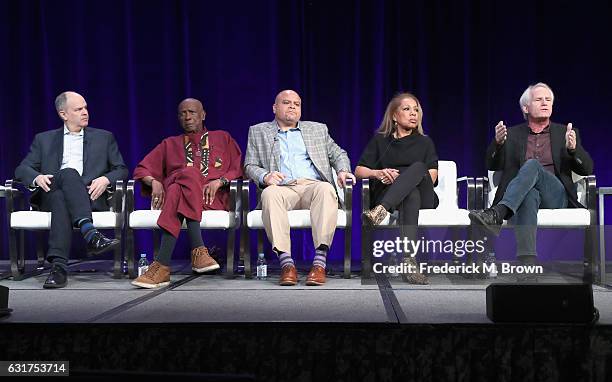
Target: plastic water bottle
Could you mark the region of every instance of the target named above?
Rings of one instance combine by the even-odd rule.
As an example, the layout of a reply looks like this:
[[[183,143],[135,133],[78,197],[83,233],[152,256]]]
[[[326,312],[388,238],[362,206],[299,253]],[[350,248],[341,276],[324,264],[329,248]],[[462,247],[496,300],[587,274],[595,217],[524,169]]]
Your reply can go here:
[[[267,278],[267,264],[264,253],[260,253],[258,254],[257,267],[257,279],[262,280],[266,280]]]
[[[391,254],[390,252],[390,257],[388,262],[388,266],[393,267],[393,270],[389,269],[389,276],[395,278],[400,276],[400,274],[398,270],[399,266],[399,263],[397,253],[393,252]]]
[[[138,276],[140,276],[145,273],[148,269],[149,263],[147,259],[147,255],[145,253],[141,253],[140,258],[138,262]]]
[[[489,269],[488,278],[497,278],[498,273],[496,263],[496,256],[494,252],[490,252],[488,256],[486,263],[487,263]]]

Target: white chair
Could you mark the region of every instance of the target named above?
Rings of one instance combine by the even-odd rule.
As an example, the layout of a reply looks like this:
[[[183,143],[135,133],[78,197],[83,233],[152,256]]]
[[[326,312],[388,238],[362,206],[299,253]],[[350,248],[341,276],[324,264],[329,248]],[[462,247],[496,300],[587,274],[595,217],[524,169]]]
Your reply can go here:
[[[9,228],[9,251],[12,276],[14,280],[21,280],[25,272],[24,231],[35,231],[39,233],[50,229],[51,223],[51,212],[46,212],[33,210],[31,206],[25,209],[27,191],[24,186],[11,179],[5,182],[5,193],[7,208],[7,224]],[[110,211],[92,212],[93,223],[95,228],[102,230],[114,230],[115,238],[121,240],[123,228],[123,199],[124,187],[123,180],[118,180],[113,191],[111,187],[107,190],[112,196],[111,207]],[[119,247],[114,250],[113,278],[122,278],[121,264],[122,260],[121,248]],[[37,269],[42,269],[45,259],[42,236],[37,234],[36,248],[38,263]],[[20,233],[18,240],[16,232]]]
[[[352,203],[352,194],[353,184],[349,178],[346,185],[343,189],[337,188],[340,200],[343,201],[343,207],[338,209],[337,214],[337,229],[342,229],[345,231],[344,240],[344,253],[343,278],[350,278],[351,272]],[[261,209],[253,209],[243,208],[243,218],[248,228],[258,230],[257,235],[257,243],[258,253],[263,253],[263,232],[264,228]],[[289,226],[293,229],[308,229],[312,227],[310,216],[310,210],[292,210],[288,212]],[[252,278],[249,233],[246,229],[241,232],[240,255],[241,260],[244,261],[245,277]],[[249,196],[249,191],[252,181],[244,181],[242,189],[242,200],[244,200],[245,206],[248,206]],[[257,204],[259,204],[261,192],[261,188],[257,187]],[[334,178],[337,176],[334,171]]]
[[[587,208],[543,209],[538,210],[537,223],[537,227],[556,228],[583,228],[585,232],[584,249],[585,282],[591,282],[594,271],[596,255],[596,243],[597,237],[596,224],[596,211],[597,203],[596,178],[594,175],[588,176],[582,176],[572,173],[572,178],[577,189],[578,201]],[[484,202],[483,208],[489,208],[492,204],[503,173],[502,171],[488,171],[488,176],[483,179],[485,185],[482,198]],[[504,221],[503,227],[509,227],[508,221]]]
[[[457,228],[470,226],[469,209],[473,208],[476,201],[476,187],[475,180],[470,177],[457,178],[457,167],[455,162],[439,160],[438,165],[438,184],[434,189],[439,199],[439,206],[435,209],[423,209],[419,211],[418,227],[448,227]],[[367,279],[371,277],[371,251],[370,234],[372,229],[397,228],[399,215],[396,210],[385,218],[379,225],[372,227],[362,224],[362,278]],[[362,213],[367,211],[370,207],[370,179],[362,179]],[[458,198],[458,182],[466,182],[467,190],[467,209],[459,209]]]
[[[216,229],[228,230],[227,246],[226,276],[232,276],[234,265],[235,238],[236,230],[240,227],[241,217],[241,203],[238,192],[241,180],[232,180],[230,183],[230,211],[216,210],[206,210],[202,212],[202,216],[200,228],[205,230]],[[129,180],[126,190],[126,256],[128,260],[128,270],[130,278],[136,278],[134,243],[134,230],[158,230],[157,221],[162,210],[134,210],[134,180]],[[159,239],[158,235],[154,235],[154,255],[156,255],[159,249]],[[186,229],[186,224],[183,225],[182,229]]]

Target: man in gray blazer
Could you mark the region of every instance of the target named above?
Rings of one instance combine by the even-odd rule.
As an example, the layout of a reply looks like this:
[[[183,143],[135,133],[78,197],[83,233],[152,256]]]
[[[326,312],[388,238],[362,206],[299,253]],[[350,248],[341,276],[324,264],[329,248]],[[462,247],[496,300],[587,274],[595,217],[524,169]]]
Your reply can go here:
[[[294,90],[284,90],[277,95],[273,105],[274,121],[257,124],[250,127],[244,164],[245,174],[259,186],[264,188],[261,198],[262,206],[262,217],[268,239],[279,258],[281,269],[280,285],[297,285],[297,271],[291,255],[290,230],[287,211],[294,209],[310,209],[315,255],[312,268],[307,277],[306,285],[321,285],[325,283],[326,257],[335,232],[337,217],[338,197],[334,184],[335,180],[342,187],[348,178],[355,182],[355,178],[350,171],[350,161],[345,151],[339,147],[329,135],[326,124],[301,120],[301,98]],[[338,179],[334,179],[332,168],[336,171]]]
[[[31,199],[31,204],[43,211],[52,212],[47,259],[52,265],[50,274],[44,284],[44,288],[60,288],[67,285],[67,264],[71,238],[73,228],[79,228],[87,244],[88,255],[94,255],[111,250],[120,245],[119,240],[107,238],[93,227],[92,210],[102,211],[110,209],[106,192],[107,186],[115,184],[117,180],[127,178],[128,170],[124,163],[113,134],[108,131],[88,127],[89,117],[86,100],[76,92],[63,92],[55,100],[56,111],[63,122],[63,127],[37,134],[27,155],[15,171],[16,178],[23,183],[36,188]]]

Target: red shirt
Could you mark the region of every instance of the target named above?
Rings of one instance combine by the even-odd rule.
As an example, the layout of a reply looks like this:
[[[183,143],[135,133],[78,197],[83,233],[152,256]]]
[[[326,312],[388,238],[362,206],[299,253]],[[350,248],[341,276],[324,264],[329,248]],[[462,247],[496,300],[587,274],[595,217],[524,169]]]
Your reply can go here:
[[[550,173],[555,174],[554,163],[553,161],[550,137],[550,127],[548,126],[539,133],[534,133],[530,128],[527,143],[525,160],[534,159],[538,160],[543,167]]]

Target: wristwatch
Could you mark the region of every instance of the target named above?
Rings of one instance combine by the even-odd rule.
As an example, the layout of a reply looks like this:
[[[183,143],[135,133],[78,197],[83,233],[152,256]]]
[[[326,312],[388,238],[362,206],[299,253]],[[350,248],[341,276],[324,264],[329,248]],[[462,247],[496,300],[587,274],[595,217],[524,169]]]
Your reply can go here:
[[[219,180],[221,182],[221,186],[224,187],[228,185],[230,184],[228,183],[230,183],[228,179],[224,177],[220,177]]]

